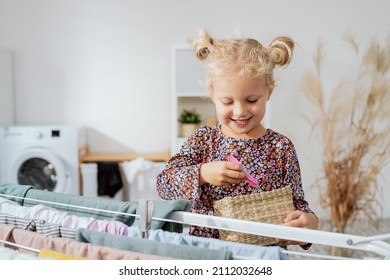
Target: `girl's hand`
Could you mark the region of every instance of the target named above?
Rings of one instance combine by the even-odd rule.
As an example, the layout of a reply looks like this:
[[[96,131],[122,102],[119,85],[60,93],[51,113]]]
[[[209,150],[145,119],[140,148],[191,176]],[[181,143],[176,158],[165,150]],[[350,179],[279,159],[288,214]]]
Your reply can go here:
[[[233,163],[226,161],[214,161],[216,162],[211,162],[203,164],[200,169],[199,180],[199,186],[200,186],[206,183],[217,186],[223,186],[227,185],[238,184],[244,181],[246,177],[246,173],[243,170],[242,164],[238,163]]]
[[[288,214],[284,220],[282,225],[302,228],[313,229],[318,229],[318,220],[316,216],[312,213],[308,213],[297,210]],[[308,243],[306,242],[301,242],[289,240],[280,239],[276,239],[277,243],[277,245],[281,246],[294,245],[305,245]]]

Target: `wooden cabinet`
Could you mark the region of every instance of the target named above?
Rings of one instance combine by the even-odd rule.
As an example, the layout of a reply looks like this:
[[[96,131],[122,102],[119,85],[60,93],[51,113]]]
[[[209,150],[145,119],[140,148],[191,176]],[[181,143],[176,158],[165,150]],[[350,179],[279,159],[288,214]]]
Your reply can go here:
[[[193,51],[188,46],[182,45],[177,45],[172,47],[172,92],[171,96],[172,100],[171,105],[171,135],[170,154],[173,155],[178,151],[186,139],[180,136],[180,124],[178,120],[179,116],[183,109],[193,110],[194,109],[201,115],[202,125],[207,118],[216,118],[214,106],[209,96],[205,82],[205,77],[202,63],[197,59]]]

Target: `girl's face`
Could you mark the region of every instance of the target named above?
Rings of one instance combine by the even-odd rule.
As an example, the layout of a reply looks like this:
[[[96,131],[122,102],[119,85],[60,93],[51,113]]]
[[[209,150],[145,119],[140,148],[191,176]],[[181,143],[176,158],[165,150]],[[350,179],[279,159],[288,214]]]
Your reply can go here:
[[[222,128],[222,131],[226,136],[238,138],[259,138],[265,133],[265,129],[260,123],[265,114],[266,108],[266,104],[270,97],[272,92],[272,87],[268,86],[265,77],[257,78],[252,78],[240,77],[233,80],[220,79],[213,82],[211,96],[216,108],[216,113]]]

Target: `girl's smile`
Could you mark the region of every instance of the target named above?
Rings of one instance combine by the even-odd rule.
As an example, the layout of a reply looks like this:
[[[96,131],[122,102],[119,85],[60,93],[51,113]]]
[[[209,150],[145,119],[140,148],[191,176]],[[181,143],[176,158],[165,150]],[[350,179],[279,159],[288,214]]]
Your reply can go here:
[[[211,96],[216,107],[217,116],[221,124],[222,132],[227,136],[239,138],[259,138],[265,133],[265,129],[260,123],[265,114],[266,108],[266,104],[272,92],[272,87],[268,86],[265,77],[256,78],[240,77],[232,80],[224,79],[219,79],[213,83]]]
[[[251,118],[247,118],[249,119],[231,119],[233,123],[236,123],[234,124],[240,127],[245,127],[250,122]]]

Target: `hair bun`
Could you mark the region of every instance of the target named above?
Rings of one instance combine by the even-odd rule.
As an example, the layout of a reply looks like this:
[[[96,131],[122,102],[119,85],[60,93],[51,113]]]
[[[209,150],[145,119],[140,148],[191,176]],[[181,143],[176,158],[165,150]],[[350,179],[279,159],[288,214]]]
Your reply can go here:
[[[282,66],[288,65],[290,63],[295,44],[293,40],[287,37],[278,37],[272,41],[269,47],[270,53],[273,60],[274,64]]]
[[[208,56],[213,48],[214,48],[213,41],[213,40],[209,35],[204,29],[199,29],[198,38],[197,40],[193,42],[193,47],[197,57],[201,60],[205,60]]]
[[[201,47],[203,48],[198,48],[196,51],[196,56],[201,60],[205,60],[208,56],[210,52],[211,51],[207,48],[209,47]]]

